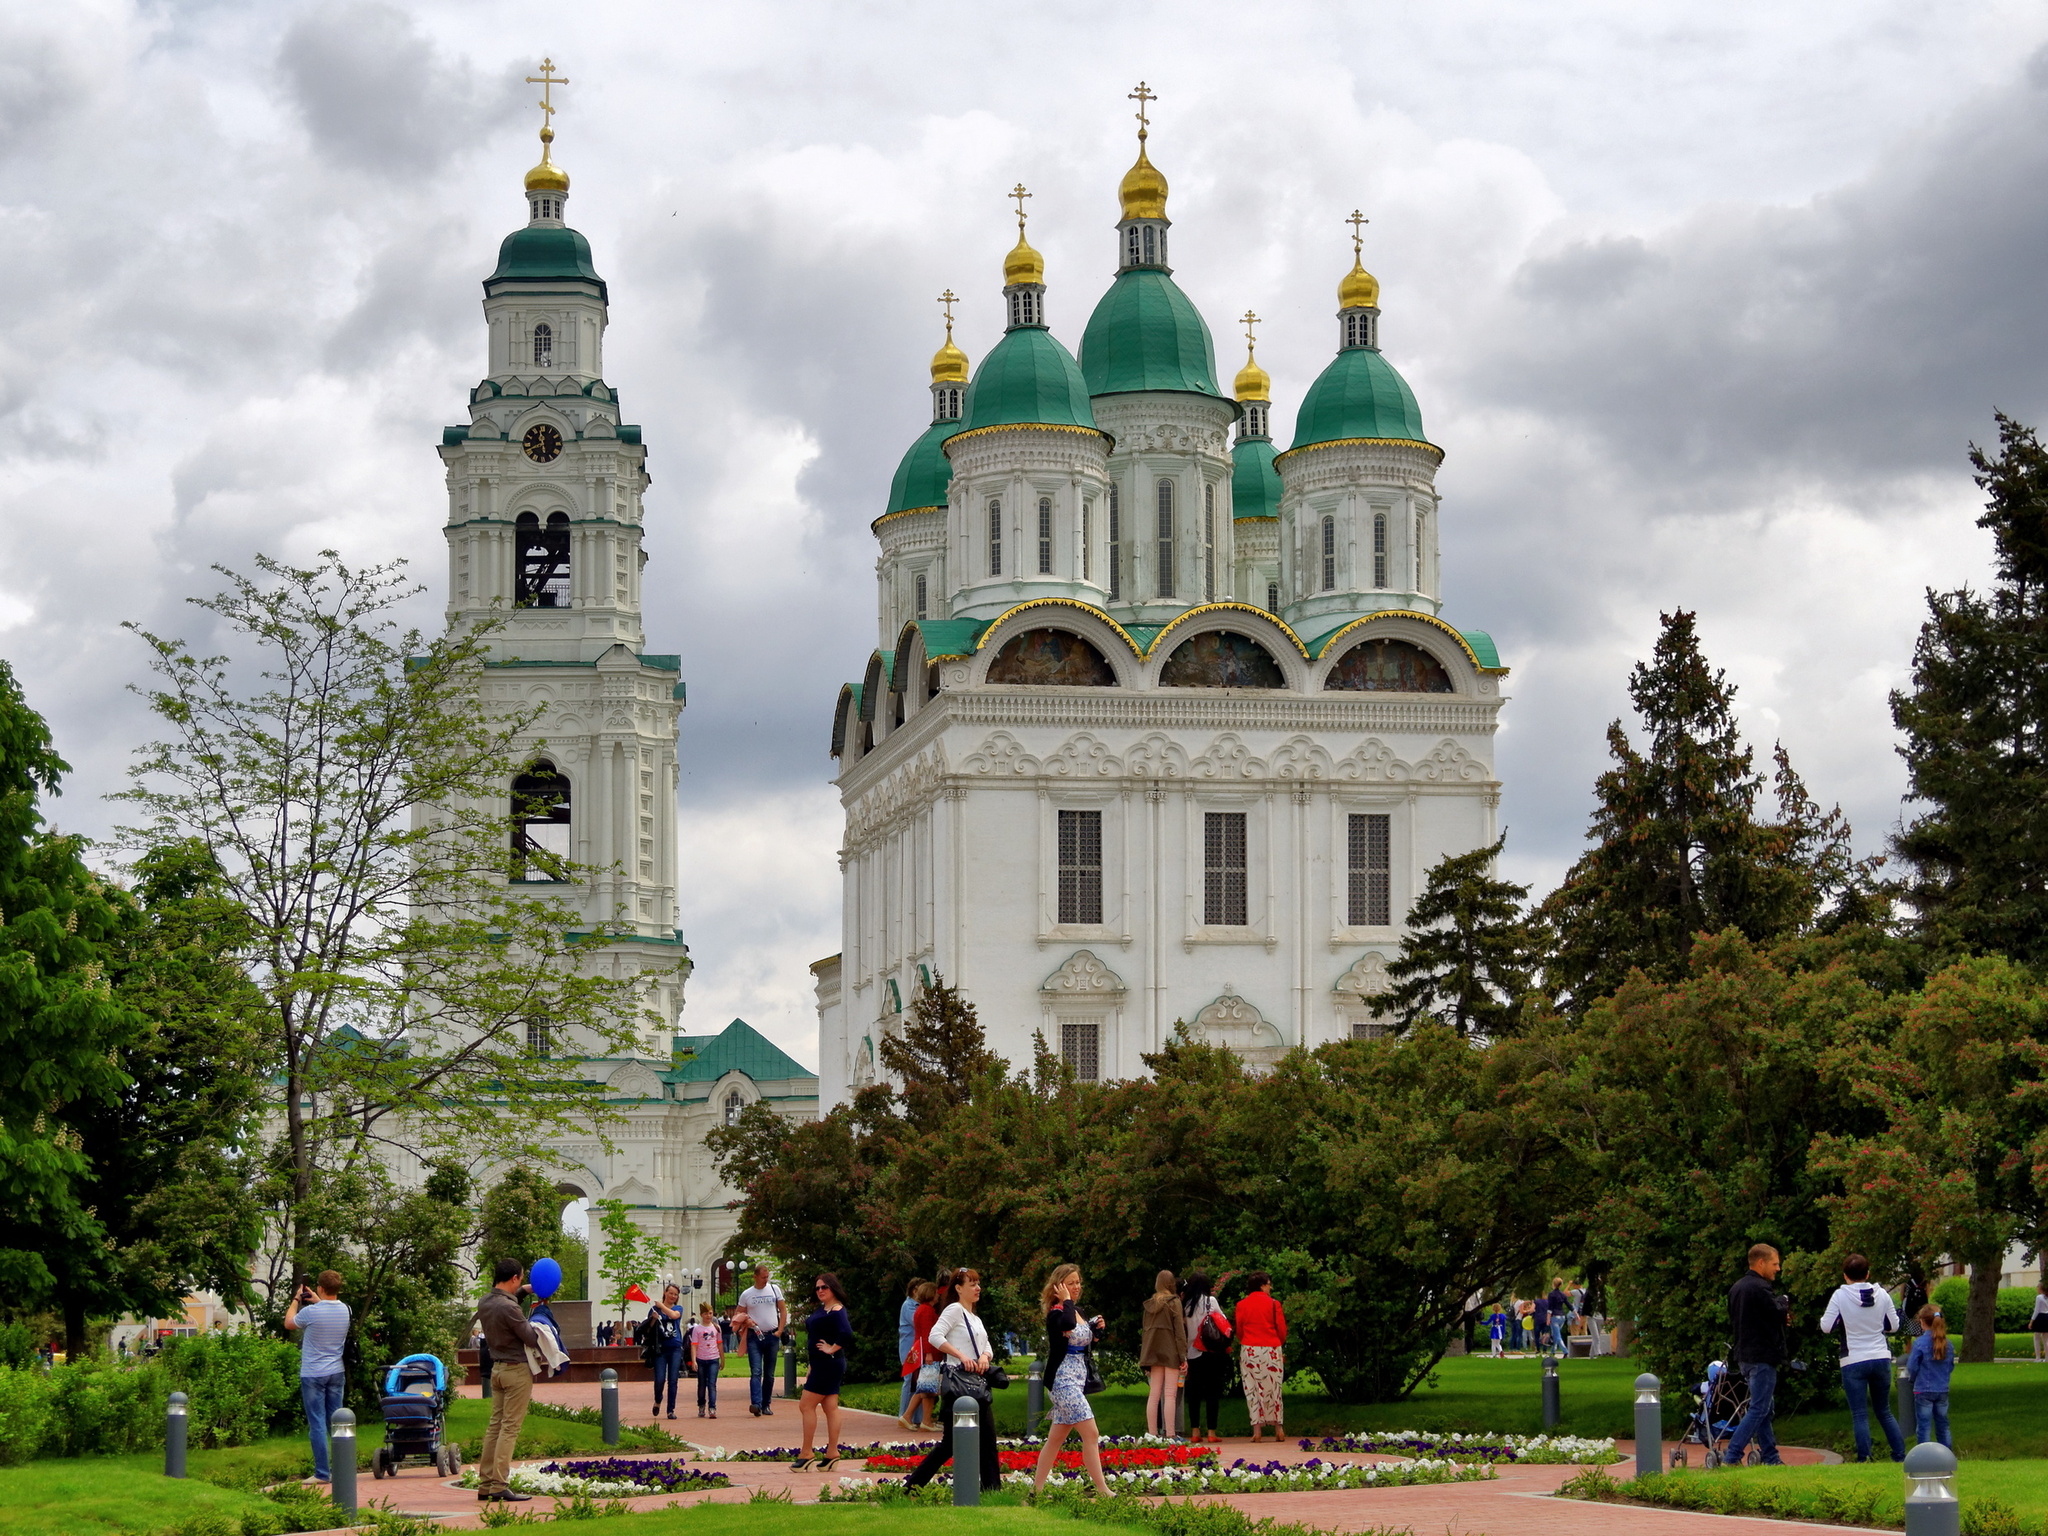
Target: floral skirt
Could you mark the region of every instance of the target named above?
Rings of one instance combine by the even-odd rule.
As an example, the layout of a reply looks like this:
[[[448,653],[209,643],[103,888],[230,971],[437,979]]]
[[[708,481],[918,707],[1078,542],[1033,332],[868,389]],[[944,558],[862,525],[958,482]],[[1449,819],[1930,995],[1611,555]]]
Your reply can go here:
[[[1240,1349],[1238,1362],[1252,1426],[1268,1425],[1279,1426],[1283,1423],[1284,1356],[1282,1348],[1277,1346],[1246,1346]]]
[[[1086,1377],[1086,1359],[1081,1353],[1069,1353],[1057,1368],[1050,1386],[1052,1422],[1061,1425],[1079,1424],[1093,1419],[1092,1408],[1083,1390]]]

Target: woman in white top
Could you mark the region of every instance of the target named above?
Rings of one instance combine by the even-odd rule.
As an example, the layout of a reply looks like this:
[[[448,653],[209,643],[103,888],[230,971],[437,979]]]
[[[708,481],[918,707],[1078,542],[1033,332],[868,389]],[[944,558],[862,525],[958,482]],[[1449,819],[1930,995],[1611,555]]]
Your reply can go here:
[[[1871,1417],[1876,1417],[1894,1461],[1903,1461],[1906,1450],[1902,1432],[1890,1408],[1893,1360],[1887,1334],[1897,1331],[1901,1323],[1891,1295],[1869,1278],[1869,1264],[1863,1255],[1851,1253],[1844,1261],[1843,1282],[1828,1300],[1819,1324],[1823,1335],[1841,1326],[1845,1343],[1840,1372],[1851,1411],[1858,1462],[1869,1462],[1872,1451]]]
[[[983,1285],[978,1271],[962,1267],[948,1277],[954,1300],[944,1308],[928,1337],[929,1348],[942,1359],[940,1438],[906,1480],[906,1487],[916,1488],[928,1483],[951,1457],[954,1406],[958,1395],[945,1390],[945,1377],[957,1369],[983,1376],[994,1362],[987,1331],[975,1313]],[[993,1410],[990,1404],[979,1412],[980,1474],[982,1490],[993,1491],[1001,1486],[1001,1475]]]
[[[2033,1337],[2034,1357],[2037,1361],[2048,1360],[2048,1280],[2043,1280],[2037,1287],[2037,1293],[2033,1300],[2033,1308],[2029,1326]]]

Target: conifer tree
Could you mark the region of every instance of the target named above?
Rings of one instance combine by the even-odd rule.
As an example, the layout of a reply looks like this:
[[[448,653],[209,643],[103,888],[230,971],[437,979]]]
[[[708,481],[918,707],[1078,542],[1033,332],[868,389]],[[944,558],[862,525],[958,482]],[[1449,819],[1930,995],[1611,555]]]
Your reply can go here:
[[[967,1101],[976,1079],[1002,1066],[1002,1059],[988,1047],[974,1007],[961,992],[937,976],[913,998],[901,1036],[885,1036],[878,1051],[883,1069],[902,1080],[907,1119],[920,1130],[937,1125],[951,1108]]]
[[[1387,969],[1394,986],[1379,1002],[1379,1013],[1394,1018],[1403,1032],[1431,1016],[1461,1035],[1496,1039],[1512,1032],[1532,973],[1529,938],[1522,908],[1529,888],[1496,878],[1492,868],[1505,843],[1505,834],[1492,845],[1460,855],[1446,855],[1430,872],[1424,890],[1410,910],[1400,957]]]
[[[1937,954],[2004,953],[2034,966],[2048,960],[2048,455],[2034,431],[1999,413],[2000,446],[1995,459],[1973,445],[1970,458],[1989,500],[1977,524],[1993,534],[1996,573],[1989,591],[1928,592],[1929,615],[1915,644],[1912,691],[1892,694],[1893,719],[1905,734],[1910,799],[1925,808],[1899,833],[1894,846],[1911,869],[1904,889],[1919,935]]]

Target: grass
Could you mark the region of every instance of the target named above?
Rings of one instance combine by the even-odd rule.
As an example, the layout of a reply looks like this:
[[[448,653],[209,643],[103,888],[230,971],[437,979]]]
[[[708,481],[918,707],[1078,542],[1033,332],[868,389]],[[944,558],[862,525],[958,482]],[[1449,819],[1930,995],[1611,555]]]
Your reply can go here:
[[[1857,1465],[1674,1471],[1650,1480],[1648,1490],[1635,1481],[1616,1483],[1617,1494],[1644,1493],[1643,1502],[1729,1514],[1752,1513],[1788,1518],[1898,1526],[1902,1524],[1904,1481],[1898,1468],[1888,1462]],[[2048,1463],[2037,1461],[1961,1462],[1955,1488],[1964,1508],[1964,1529],[2009,1536],[2032,1536],[2048,1527]],[[1999,1506],[2013,1518],[2003,1523],[1989,1506]]]

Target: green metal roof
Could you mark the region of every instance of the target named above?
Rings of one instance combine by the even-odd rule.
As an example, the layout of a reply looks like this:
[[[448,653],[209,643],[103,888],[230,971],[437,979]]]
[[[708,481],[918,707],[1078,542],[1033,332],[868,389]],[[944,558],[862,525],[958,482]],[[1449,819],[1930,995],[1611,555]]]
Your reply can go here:
[[[1340,351],[1308,390],[1298,411],[1293,450],[1314,444],[1354,438],[1391,438],[1427,443],[1417,404],[1410,387],[1375,348],[1355,347]]]
[[[668,1082],[711,1082],[736,1069],[757,1082],[802,1078],[815,1080],[816,1076],[757,1032],[743,1020],[736,1019],[716,1036],[674,1036],[676,1066],[661,1075]]]
[[[963,405],[961,432],[993,426],[1039,424],[1096,428],[1085,382],[1073,356],[1043,327],[1019,327],[1008,331],[977,368]]]
[[[967,656],[974,651],[977,640],[993,621],[962,619],[927,620],[911,620],[900,636],[890,669],[890,686],[897,691],[907,692],[909,685],[904,673],[904,666],[908,659],[909,632],[914,628],[922,638],[927,659]]]
[[[943,451],[943,443],[962,429],[962,421],[949,420],[933,422],[911,446],[900,462],[893,479],[888,503],[884,515],[913,509],[945,506],[953,470]]]
[[[1393,608],[1378,611],[1366,617],[1372,620],[1405,618],[1419,621],[1444,631],[1460,639],[1474,663],[1484,671],[1504,673],[1509,670],[1502,666],[1495,643],[1488,632],[1459,630],[1440,618],[1413,610]],[[1333,642],[1347,629],[1351,630],[1350,640],[1368,638],[1363,627],[1352,629],[1357,620],[1349,620],[1306,642],[1305,649],[1310,659],[1321,659],[1329,650]]]
[[[1215,381],[1213,341],[1203,318],[1166,272],[1155,268],[1136,268],[1120,273],[1096,307],[1084,331],[1080,354],[1081,367],[1090,395],[1144,391],[1180,391],[1221,397]]]
[[[1282,483],[1274,464],[1276,449],[1269,439],[1239,440],[1233,449],[1232,503],[1234,519],[1277,517],[1280,511]]]
[[[569,228],[533,225],[515,231],[502,241],[497,269],[486,282],[517,281],[579,279],[595,283],[608,301],[604,282],[595,271],[588,241],[580,232]]]

